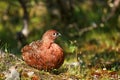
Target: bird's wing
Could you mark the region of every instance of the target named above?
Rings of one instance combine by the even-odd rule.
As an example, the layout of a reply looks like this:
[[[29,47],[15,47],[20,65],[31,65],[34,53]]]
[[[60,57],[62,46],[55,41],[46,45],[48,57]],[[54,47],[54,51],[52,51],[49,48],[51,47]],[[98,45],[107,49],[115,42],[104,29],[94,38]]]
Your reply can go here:
[[[23,60],[26,61],[29,65],[36,66],[33,64],[36,64],[38,56],[37,58],[37,54],[41,53],[41,50],[39,48],[41,45],[41,41],[37,40],[39,41],[34,41],[28,45],[25,46],[21,49],[22,55]]]
[[[22,53],[25,52],[35,51],[38,50],[38,49],[41,45],[41,41],[39,40],[35,41],[34,41],[28,45],[24,46],[21,50]]]

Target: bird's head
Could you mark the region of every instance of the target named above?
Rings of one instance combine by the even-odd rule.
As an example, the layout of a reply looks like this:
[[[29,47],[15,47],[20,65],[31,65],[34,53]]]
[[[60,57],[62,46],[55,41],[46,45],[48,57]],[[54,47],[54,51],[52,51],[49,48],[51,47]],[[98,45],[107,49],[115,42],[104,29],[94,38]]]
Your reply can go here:
[[[46,41],[50,41],[54,42],[55,39],[61,35],[60,33],[55,30],[49,30],[45,32],[42,37],[42,40]]]

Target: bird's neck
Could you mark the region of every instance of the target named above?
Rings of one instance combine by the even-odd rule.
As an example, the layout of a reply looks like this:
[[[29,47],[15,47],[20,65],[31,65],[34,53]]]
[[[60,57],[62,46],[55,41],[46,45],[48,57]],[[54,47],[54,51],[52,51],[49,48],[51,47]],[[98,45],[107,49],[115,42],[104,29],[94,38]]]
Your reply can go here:
[[[45,48],[49,49],[51,45],[53,42],[54,41],[47,40],[43,40],[42,42],[42,46]]]

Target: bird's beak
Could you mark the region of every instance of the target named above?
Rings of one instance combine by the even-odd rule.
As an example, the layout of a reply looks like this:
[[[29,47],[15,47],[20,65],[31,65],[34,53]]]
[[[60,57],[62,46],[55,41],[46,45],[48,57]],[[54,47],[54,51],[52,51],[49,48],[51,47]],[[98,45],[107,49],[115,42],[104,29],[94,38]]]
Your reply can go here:
[[[57,36],[61,36],[61,34],[59,33],[57,33]]]

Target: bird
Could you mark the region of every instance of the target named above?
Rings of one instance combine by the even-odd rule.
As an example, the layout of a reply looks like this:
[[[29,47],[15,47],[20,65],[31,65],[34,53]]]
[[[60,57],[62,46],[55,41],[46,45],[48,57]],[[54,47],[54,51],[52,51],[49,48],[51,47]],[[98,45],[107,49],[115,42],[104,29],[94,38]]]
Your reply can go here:
[[[55,43],[55,41],[61,34],[57,31],[53,29],[49,29],[51,30],[47,30],[43,35],[41,40],[37,40],[30,43],[26,45],[21,49],[22,55],[22,59],[29,65],[37,69],[42,70],[49,71],[51,70],[60,68],[64,62],[64,54],[63,50],[59,45]]]

